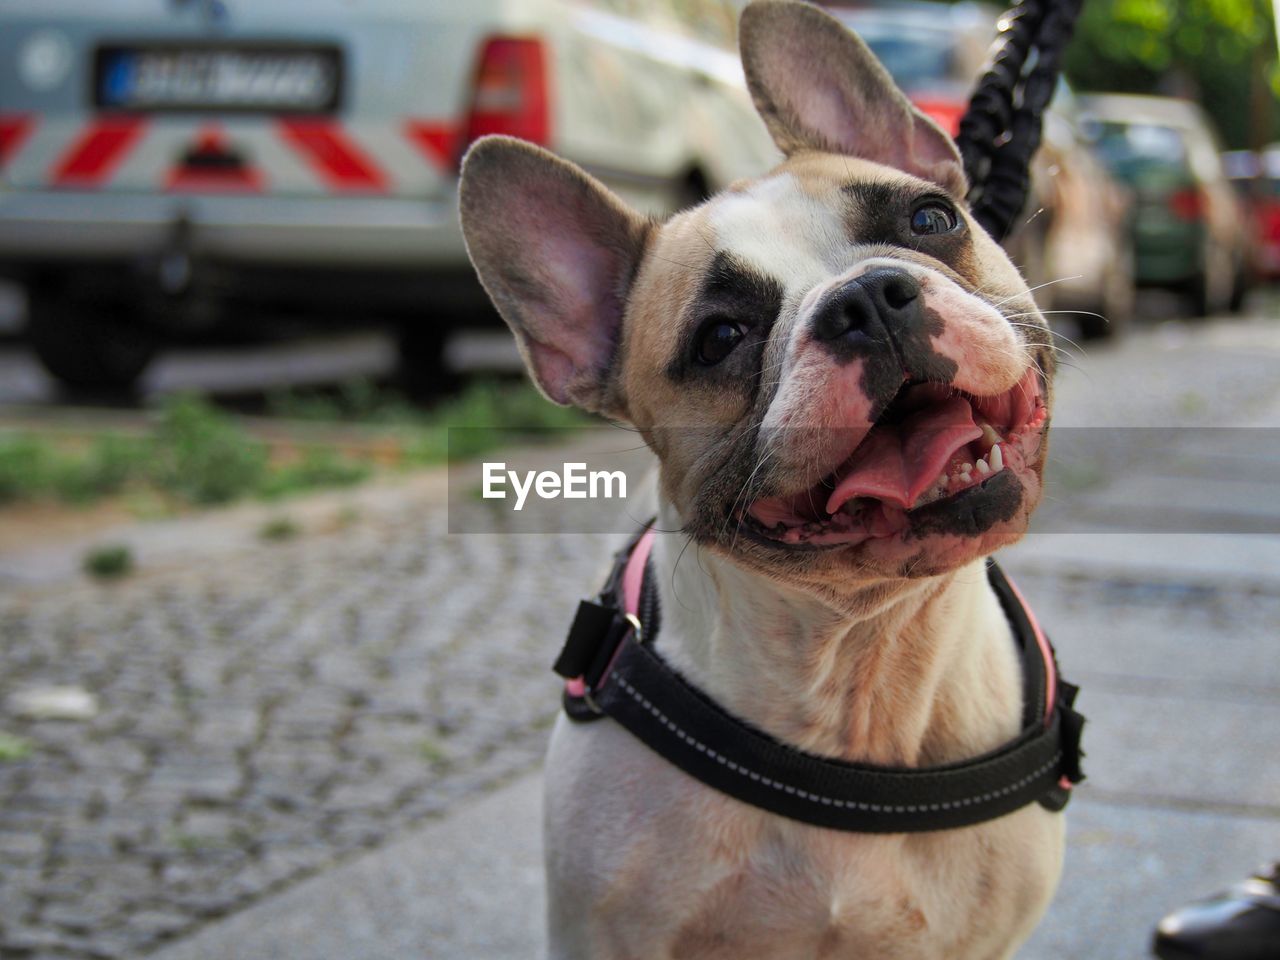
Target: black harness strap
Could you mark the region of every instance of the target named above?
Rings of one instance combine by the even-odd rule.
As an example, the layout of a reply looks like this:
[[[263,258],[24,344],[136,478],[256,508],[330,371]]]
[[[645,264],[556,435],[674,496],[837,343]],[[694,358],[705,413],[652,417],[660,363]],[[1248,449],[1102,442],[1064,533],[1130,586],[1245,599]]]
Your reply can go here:
[[[713,788],[752,805],[802,822],[854,832],[885,833],[932,831],[966,826],[994,819],[1036,801],[1053,811],[1064,807],[1070,792],[1063,784],[1081,782],[1079,742],[1084,718],[1073,710],[1076,688],[1059,681],[1055,711],[1045,724],[1046,668],[1027,612],[997,566],[989,561],[988,574],[1023,652],[1026,712],[1022,734],[988,754],[958,763],[922,768],[900,768],[844,762],[807,753],[781,742],[726,712],[669,666],[650,645],[657,628],[656,595],[647,569],[642,597],[643,626],[637,639],[634,623],[622,614],[617,588],[631,547],[621,553],[609,581],[597,602],[583,602],[556,668],[565,677],[584,677],[586,694],[564,697],[568,716],[581,722],[609,716],[674,765]]]

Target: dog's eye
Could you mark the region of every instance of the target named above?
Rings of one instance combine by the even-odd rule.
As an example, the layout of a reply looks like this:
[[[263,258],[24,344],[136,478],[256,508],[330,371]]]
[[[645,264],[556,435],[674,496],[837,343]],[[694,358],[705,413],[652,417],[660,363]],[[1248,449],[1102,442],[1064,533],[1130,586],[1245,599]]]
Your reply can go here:
[[[697,344],[697,361],[706,366],[716,365],[727,357],[744,337],[747,329],[744,324],[722,319],[716,319],[704,325]]]
[[[944,234],[956,229],[959,222],[956,212],[948,205],[940,201],[929,201],[916,208],[911,217],[911,231],[913,235],[923,236]]]

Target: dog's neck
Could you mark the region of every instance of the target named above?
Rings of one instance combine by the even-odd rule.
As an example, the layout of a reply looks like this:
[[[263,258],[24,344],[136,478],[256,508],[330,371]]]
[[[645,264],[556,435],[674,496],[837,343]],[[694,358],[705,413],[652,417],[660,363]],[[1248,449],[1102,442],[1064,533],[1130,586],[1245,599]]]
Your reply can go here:
[[[662,625],[657,648],[687,677],[728,711],[787,743],[818,754],[878,764],[920,766],[966,759],[993,748],[1018,734],[1023,684],[1010,628],[979,562],[941,577],[869,584],[855,589],[840,608],[807,591],[792,588],[673,537],[659,537],[652,557],[661,601]],[[669,508],[660,524],[679,522]],[[960,710],[960,697],[973,702]]]

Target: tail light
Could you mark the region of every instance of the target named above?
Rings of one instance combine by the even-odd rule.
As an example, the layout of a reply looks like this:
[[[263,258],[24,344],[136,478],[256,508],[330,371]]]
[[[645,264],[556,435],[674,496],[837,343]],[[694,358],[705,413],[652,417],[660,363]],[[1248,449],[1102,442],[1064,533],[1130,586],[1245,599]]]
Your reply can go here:
[[[933,120],[945,131],[954,138],[959,132],[960,122],[966,110],[966,104],[952,99],[936,97],[918,96],[912,98],[915,105],[920,111]]]
[[[32,118],[24,115],[0,114],[0,170],[4,167],[10,156],[14,153],[30,131],[33,125]]]
[[[1177,190],[1168,197],[1168,207],[1173,214],[1180,219],[1191,221],[1198,221],[1204,218],[1205,210],[1205,198],[1199,189],[1192,187]]]
[[[1280,242],[1280,204],[1273,201],[1263,201],[1260,205],[1258,216],[1262,238],[1266,241],[1273,243]]]
[[[493,37],[485,42],[478,64],[470,112],[466,124],[462,148],[480,137],[491,134],[504,134],[546,146],[550,141],[550,113],[547,53],[543,42],[537,38]]]

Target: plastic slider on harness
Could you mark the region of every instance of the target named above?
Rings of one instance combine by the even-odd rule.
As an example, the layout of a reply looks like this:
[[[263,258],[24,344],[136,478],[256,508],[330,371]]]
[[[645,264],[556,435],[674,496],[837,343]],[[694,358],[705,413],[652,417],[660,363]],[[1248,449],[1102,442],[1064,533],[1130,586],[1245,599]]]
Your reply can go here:
[[[610,612],[588,601],[582,601],[573,627],[580,627],[584,637],[601,615],[609,614],[610,621],[605,628],[603,641],[588,664],[583,667],[583,672],[568,679],[566,683],[566,690],[571,696],[580,697],[594,713],[603,715],[604,711],[598,705],[594,696],[595,689],[607,679],[609,669],[621,643],[629,634],[638,643],[642,642],[643,629],[640,621],[635,614]],[[558,673],[575,668],[562,663],[564,656],[562,651],[562,658],[558,659],[555,668]],[[575,631],[571,627],[571,637]]]
[[[566,700],[579,699],[596,715],[604,715],[594,696],[595,691],[607,678],[623,641],[630,637],[638,644],[644,641],[644,628],[639,616],[641,591],[655,532],[648,527],[615,556],[614,568],[597,601],[581,601],[564,646],[553,667],[554,671],[566,679]],[[622,610],[617,605],[618,596],[622,596]]]
[[[647,529],[618,554],[608,581],[595,601],[582,601],[555,670],[567,678],[563,703],[569,718],[582,723],[609,717],[672,764],[707,785],[754,806],[810,824],[854,832],[899,833],[950,829],[988,821],[1035,802],[1055,812],[1065,806],[1072,786],[1082,780],[1080,739],[1085,719],[1073,709],[1077,689],[1060,678],[1050,644],[1014,586],[991,560],[986,571],[1022,654],[1024,708],[1020,735],[987,753],[958,763],[918,768],[899,768],[847,762],[810,754],[779,741],[728,713],[664,662],[652,645],[660,626],[656,592],[646,576],[654,533]]]

